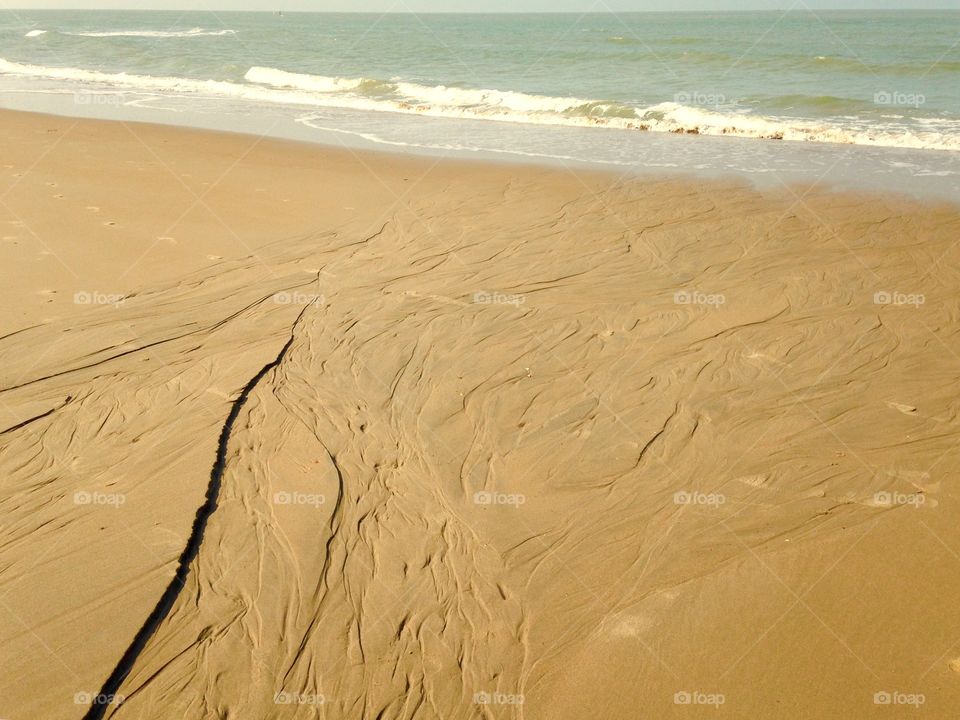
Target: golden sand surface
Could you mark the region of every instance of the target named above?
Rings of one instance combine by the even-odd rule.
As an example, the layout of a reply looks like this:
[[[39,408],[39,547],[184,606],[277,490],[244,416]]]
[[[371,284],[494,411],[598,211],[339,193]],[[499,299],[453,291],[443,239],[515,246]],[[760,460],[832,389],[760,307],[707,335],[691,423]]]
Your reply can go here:
[[[110,690],[103,717],[132,719],[369,719],[954,718],[960,703],[960,488],[959,210],[954,207],[807,187],[764,192],[735,182],[625,177],[594,172],[359,153],[231,134],[3,112],[0,172],[0,717],[17,720],[84,718],[96,694]]]

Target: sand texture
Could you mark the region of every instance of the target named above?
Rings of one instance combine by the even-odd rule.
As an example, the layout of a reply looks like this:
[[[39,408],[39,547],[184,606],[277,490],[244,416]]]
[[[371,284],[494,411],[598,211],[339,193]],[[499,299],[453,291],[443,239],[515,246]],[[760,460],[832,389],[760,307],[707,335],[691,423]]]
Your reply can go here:
[[[603,174],[359,154],[238,136],[7,113],[3,115],[0,378],[0,716],[13,720],[80,719],[127,653],[107,718],[138,720],[368,718],[378,720],[955,717],[960,703],[960,501],[959,212],[952,208],[799,187],[766,194],[734,183],[619,178]]]

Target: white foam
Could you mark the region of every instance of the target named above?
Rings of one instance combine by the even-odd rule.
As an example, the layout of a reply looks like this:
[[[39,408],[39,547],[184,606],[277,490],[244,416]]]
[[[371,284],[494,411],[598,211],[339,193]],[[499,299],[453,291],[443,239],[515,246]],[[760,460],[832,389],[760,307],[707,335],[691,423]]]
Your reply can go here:
[[[253,67],[245,75],[246,81],[278,87],[321,93],[356,90],[363,85],[372,85],[381,94],[388,94],[398,102],[433,107],[502,109],[521,112],[564,112],[586,105],[591,101],[575,98],[562,98],[530,95],[516,92],[481,89],[473,89],[442,86],[429,86],[406,82],[384,83],[364,78],[345,78],[295,73],[264,67]]]
[[[65,35],[88,37],[132,37],[155,38],[182,38],[236,35],[236,31],[231,29],[207,30],[198,27],[183,31],[159,31],[137,30],[103,31],[77,32],[64,32]]]
[[[235,98],[254,102],[300,106],[328,107],[543,125],[588,126],[634,130],[728,136],[960,151],[960,136],[946,125],[920,124],[910,128],[902,123],[884,126],[804,120],[780,119],[665,102],[644,108],[632,108],[578,98],[534,95],[519,92],[438,86],[303,74],[256,66],[247,71],[244,83],[102,72],[75,68],[58,68],[15,63],[0,59],[0,74],[59,80],[88,89],[91,84],[110,91],[152,92]]]
[[[109,86],[114,89],[118,88],[164,90],[194,92],[206,90],[219,91],[229,94],[228,88],[232,87],[243,88],[234,84],[214,81],[198,81],[181,78],[134,75],[123,73],[108,73],[69,67],[55,67],[41,66],[12,62],[0,58],[0,73],[37,78],[43,78]]]
[[[698,134],[932,149],[960,150],[960,137],[934,130],[918,134],[900,129],[843,127],[815,121],[789,121],[761,116],[714,111],[667,102],[644,108],[627,109],[610,103],[573,97],[553,97],[506,91],[425,85],[405,82],[377,84],[378,97],[374,98],[355,92],[370,80],[307,75],[257,67],[246,74],[247,81],[308,92],[343,93],[335,104],[328,99],[319,104],[413,113],[437,117],[474,118],[540,124],[595,126],[679,133],[694,132]],[[607,113],[616,109],[622,111],[612,118]],[[932,126],[939,121],[932,119],[924,122]]]
[[[397,90],[406,99],[422,102],[428,105],[455,108],[484,108],[488,110],[504,110],[522,113],[564,113],[589,104],[591,101],[572,97],[556,97],[532,95],[516,92],[485,89],[473,89],[442,86],[427,86],[410,83],[397,83]]]
[[[642,117],[652,117],[653,124],[650,129],[672,132],[691,132],[707,135],[724,135],[784,140],[822,142],[890,147],[960,151],[960,137],[952,133],[935,131],[918,132],[899,126],[882,127],[849,125],[845,127],[821,121],[785,120],[745,114],[728,114],[667,102],[648,108]]]
[[[24,36],[28,38],[37,37],[45,34],[49,31],[40,29],[37,29],[29,31]]]
[[[245,79],[250,82],[274,86],[275,87],[297,89],[312,92],[328,93],[356,89],[366,80],[301,74],[263,67],[253,67],[245,74]]]

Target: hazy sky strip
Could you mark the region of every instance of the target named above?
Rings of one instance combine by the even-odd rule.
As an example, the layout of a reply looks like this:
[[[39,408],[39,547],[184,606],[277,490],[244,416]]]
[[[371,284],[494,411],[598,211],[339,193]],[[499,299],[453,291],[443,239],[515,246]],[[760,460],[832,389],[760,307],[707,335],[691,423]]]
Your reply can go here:
[[[546,12],[665,11],[772,10],[881,9],[960,9],[960,0],[165,0],[0,0],[0,11],[9,8],[36,9],[151,9],[180,10],[184,9],[222,11],[227,10],[373,12]]]

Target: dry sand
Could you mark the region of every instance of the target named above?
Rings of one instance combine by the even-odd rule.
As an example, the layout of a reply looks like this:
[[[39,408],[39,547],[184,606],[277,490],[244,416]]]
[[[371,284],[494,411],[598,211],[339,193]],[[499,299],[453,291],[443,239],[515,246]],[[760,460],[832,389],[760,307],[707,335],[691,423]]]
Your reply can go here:
[[[629,179],[600,174],[359,154],[234,135],[2,113],[0,377],[0,716],[13,720],[80,718],[127,652],[128,670],[104,716],[123,719],[492,718],[954,718],[960,703],[960,525],[957,521],[960,214],[956,209],[800,187],[768,194],[733,183]]]

